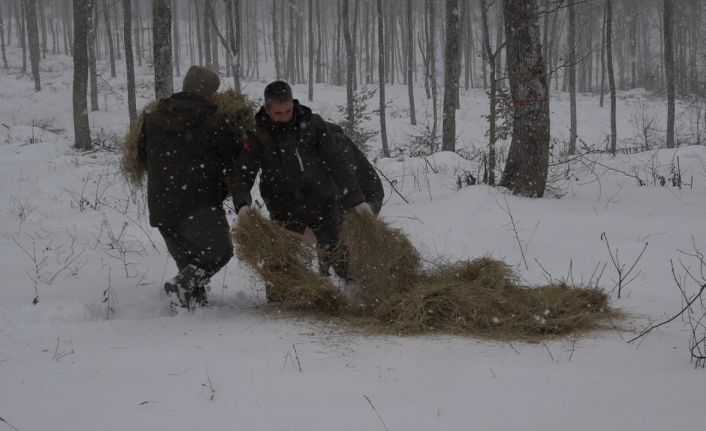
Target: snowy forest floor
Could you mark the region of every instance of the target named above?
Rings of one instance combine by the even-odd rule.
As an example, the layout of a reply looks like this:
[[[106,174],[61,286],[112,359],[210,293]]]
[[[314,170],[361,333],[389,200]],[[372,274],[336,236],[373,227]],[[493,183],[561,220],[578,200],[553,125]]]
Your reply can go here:
[[[127,127],[125,76],[109,80],[105,65],[100,65],[100,111],[90,113],[91,129],[102,148],[87,155],[72,151],[71,58],[54,55],[42,63],[43,90],[35,94],[30,75],[0,69],[0,271],[0,430],[194,430],[458,430],[623,430],[700,429],[706,421],[702,400],[704,372],[690,363],[688,322],[679,318],[633,343],[626,343],[644,327],[677,314],[685,302],[675,280],[693,274],[681,283],[687,295],[693,295],[704,280],[695,254],[706,251],[706,147],[690,146],[611,156],[597,151],[552,167],[549,197],[527,200],[484,185],[458,187],[458,179],[480,172],[478,152],[484,150],[487,100],[482,90],[463,91],[458,115],[459,153],[439,153],[426,157],[410,157],[406,144],[425,129],[429,106],[420,83],[415,89],[421,127],[409,127],[406,86],[389,88],[389,137],[398,157],[376,160],[399,194],[386,183],[387,198],[380,216],[406,232],[427,261],[468,259],[488,255],[507,261],[528,284],[562,279],[574,285],[597,285],[611,293],[612,304],[630,316],[611,330],[539,343],[505,343],[435,334],[415,337],[371,336],[326,323],[275,313],[264,307],[263,283],[235,259],[212,280],[211,307],[171,317],[160,285],[176,271],[157,232],[148,225],[144,200],[130,191],[117,173],[119,155],[114,148]],[[645,137],[656,139],[664,128],[666,107],[660,98],[637,90],[619,94],[618,127],[621,148],[640,146]],[[578,125],[585,152],[604,149],[609,127],[609,105],[599,109],[597,95],[579,95]],[[326,118],[342,119],[337,107],[345,104],[345,89],[317,84],[314,103],[305,102],[306,86],[296,85],[295,95]],[[551,98],[553,150],[558,155],[569,135],[568,94],[554,93]],[[697,133],[687,100],[677,106],[679,135],[686,141]],[[138,71],[138,109],[154,94],[148,69]],[[624,275],[637,259],[618,296],[618,277],[606,240]],[[266,81],[245,83],[245,92],[258,101]],[[671,185],[676,167],[681,172],[682,188]],[[380,154],[379,136],[372,139],[372,156]],[[363,127],[378,129],[374,114]],[[18,65],[18,51],[9,51],[11,61]]]

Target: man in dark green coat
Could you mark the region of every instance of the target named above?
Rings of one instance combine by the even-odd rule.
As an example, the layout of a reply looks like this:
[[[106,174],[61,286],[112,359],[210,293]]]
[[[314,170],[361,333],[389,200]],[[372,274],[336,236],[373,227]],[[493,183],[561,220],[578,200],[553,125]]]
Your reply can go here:
[[[360,214],[372,214],[371,208],[359,185],[350,159],[345,154],[346,149],[334,136],[326,122],[319,116],[293,98],[290,86],[285,81],[274,81],[265,88],[264,94],[265,104],[256,115],[256,129],[252,140],[244,145],[240,161],[241,173],[233,192],[234,203],[239,212],[246,210],[251,204],[250,191],[260,171],[260,191],[272,219],[288,229],[303,234],[307,228],[314,232],[319,247],[325,252],[319,264],[322,274],[328,275],[328,269],[332,266],[337,275],[344,280],[350,280],[345,253],[339,243],[342,220],[345,211],[352,210]]]
[[[213,71],[193,65],[186,74],[182,91],[160,101],[156,109],[145,117],[138,148],[140,161],[146,169],[148,181],[147,193],[150,224],[159,230],[179,270],[177,275],[165,283],[164,289],[171,295],[176,295],[182,306],[189,307],[195,303],[206,304],[206,286],[211,276],[223,267],[233,255],[233,248],[223,204],[230,187],[230,182],[242,145],[236,137],[235,128],[217,109],[213,99],[221,81]]]

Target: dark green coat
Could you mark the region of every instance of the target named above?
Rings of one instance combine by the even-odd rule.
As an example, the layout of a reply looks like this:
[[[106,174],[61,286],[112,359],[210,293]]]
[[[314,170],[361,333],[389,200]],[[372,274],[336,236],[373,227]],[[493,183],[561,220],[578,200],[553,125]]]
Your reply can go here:
[[[324,120],[308,108],[295,101],[293,120],[287,123],[273,123],[262,108],[256,115],[256,130],[250,141],[244,146],[240,163],[241,174],[238,178],[238,185],[234,187],[233,198],[236,208],[251,204],[250,191],[260,170],[260,191],[272,218],[281,221],[296,220],[310,226],[320,222],[319,217],[323,208],[339,203],[345,210],[364,201],[365,197],[361,191],[348,158],[343,155],[345,148],[337,141]]]
[[[335,138],[345,147],[345,154],[354,170],[357,181],[367,202],[371,203],[376,202],[382,204],[384,197],[384,188],[375,168],[360,148],[345,134],[343,129],[339,125],[328,122],[328,125]]]
[[[151,226],[177,226],[188,217],[205,208],[223,212],[222,204],[228,194],[229,184],[241,147],[231,126],[222,114],[218,113],[216,105],[196,95],[189,93],[176,93],[171,97],[160,102],[156,110],[146,116],[139,141],[139,157],[146,169],[148,179],[147,194]]]

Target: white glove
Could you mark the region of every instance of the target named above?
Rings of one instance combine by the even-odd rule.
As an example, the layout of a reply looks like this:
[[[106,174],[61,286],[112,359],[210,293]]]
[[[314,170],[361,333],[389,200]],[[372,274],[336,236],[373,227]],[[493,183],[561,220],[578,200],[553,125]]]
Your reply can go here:
[[[372,216],[373,212],[371,206],[366,202],[362,202],[354,206],[354,209],[357,215],[363,216],[367,215]]]

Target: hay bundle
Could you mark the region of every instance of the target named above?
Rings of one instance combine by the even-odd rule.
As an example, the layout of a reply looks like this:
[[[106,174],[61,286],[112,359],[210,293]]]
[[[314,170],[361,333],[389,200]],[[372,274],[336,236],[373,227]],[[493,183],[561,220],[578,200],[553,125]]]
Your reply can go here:
[[[596,327],[598,321],[606,317],[608,310],[607,294],[599,290],[572,288],[562,284],[530,288],[518,285],[516,278],[508,266],[502,262],[486,258],[439,267],[422,283],[406,294],[392,297],[374,311],[377,317],[398,331],[406,333],[437,331],[472,334],[504,339],[518,339],[585,331]]]
[[[256,104],[243,95],[233,89],[229,89],[217,95],[215,101],[219,112],[223,113],[228,121],[234,126],[234,132],[242,139],[246,132],[254,127],[254,119]],[[138,140],[146,115],[154,111],[160,100],[155,100],[147,105],[128,132],[124,140],[122,149],[121,170],[126,180],[139,188],[143,185],[145,172],[143,167],[138,161]]]
[[[341,234],[341,240],[346,245],[350,272],[352,276],[359,284],[360,288],[357,294],[356,302],[366,308],[375,307],[392,296],[403,293],[411,289],[420,281],[420,255],[402,230],[392,228],[382,220],[371,216],[360,216],[355,213],[347,216],[344,222]]]
[[[237,255],[258,273],[267,284],[268,296],[280,300],[284,305],[294,308],[329,313],[339,311],[347,304],[341,292],[332,285],[330,281],[310,270],[309,265],[315,257],[315,251],[303,243],[303,236],[285,229],[265,218],[257,211],[251,210],[239,219],[233,233]]]
[[[156,100],[146,105],[125,137],[122,147],[121,172],[127,181],[135,186],[140,187],[143,185],[145,173],[144,167],[138,160],[138,146],[139,138],[146,115],[154,111],[160,101]]]

